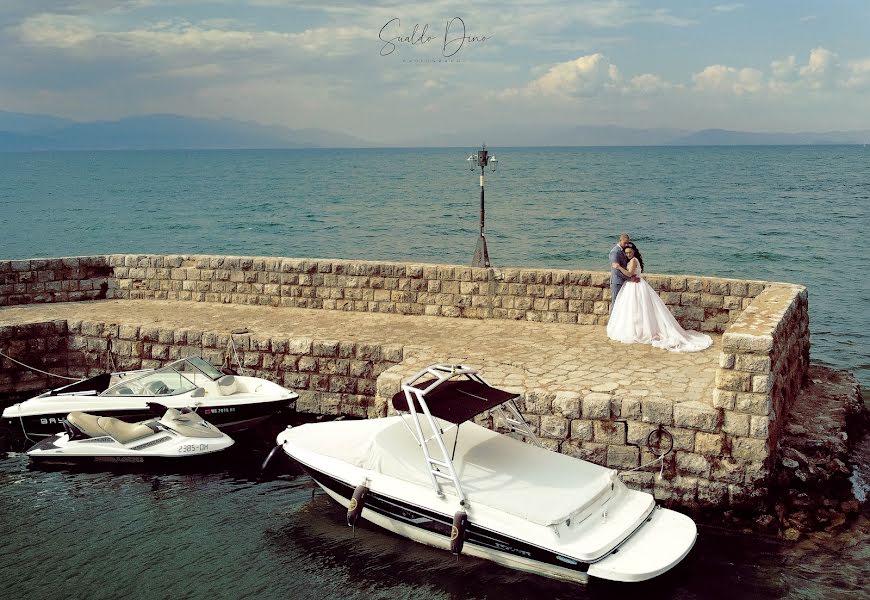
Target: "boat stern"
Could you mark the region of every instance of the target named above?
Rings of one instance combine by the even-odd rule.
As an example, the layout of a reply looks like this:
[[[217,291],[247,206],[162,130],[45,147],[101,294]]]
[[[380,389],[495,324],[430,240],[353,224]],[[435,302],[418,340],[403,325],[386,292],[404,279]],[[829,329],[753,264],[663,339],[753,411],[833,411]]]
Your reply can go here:
[[[588,575],[608,580],[623,582],[638,582],[651,579],[673,568],[685,558],[691,550],[697,538],[697,527],[692,519],[678,512],[657,506],[638,530],[604,557],[589,566]]]

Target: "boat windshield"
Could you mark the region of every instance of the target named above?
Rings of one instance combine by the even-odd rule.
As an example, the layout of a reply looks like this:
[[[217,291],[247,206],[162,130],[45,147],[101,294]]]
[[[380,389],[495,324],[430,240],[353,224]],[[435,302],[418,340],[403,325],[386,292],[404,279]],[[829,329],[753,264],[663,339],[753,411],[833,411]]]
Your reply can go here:
[[[202,385],[204,381],[216,381],[224,375],[208,362],[198,357],[189,357],[174,362],[159,369],[146,371],[138,377],[126,378],[117,384],[110,387],[100,395],[105,396],[124,396],[128,395],[143,396],[163,396],[180,394],[188,392]]]
[[[177,371],[185,374],[190,373],[195,375],[202,374],[214,381],[220,379],[224,374],[207,361],[198,357],[190,357],[173,363],[167,366],[173,368]]]
[[[197,386],[183,374],[175,369],[170,365],[147,373],[141,376],[123,381],[103,392],[100,396],[165,396],[181,394],[194,390]]]

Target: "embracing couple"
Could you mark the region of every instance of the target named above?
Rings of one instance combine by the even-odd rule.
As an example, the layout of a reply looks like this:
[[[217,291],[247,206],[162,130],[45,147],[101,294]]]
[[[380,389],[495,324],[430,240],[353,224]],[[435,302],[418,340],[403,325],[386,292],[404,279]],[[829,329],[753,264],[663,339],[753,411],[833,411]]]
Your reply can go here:
[[[611,312],[607,327],[607,334],[610,339],[626,343],[642,343],[676,352],[692,352],[704,350],[712,344],[710,336],[698,332],[686,331],[681,327],[652,287],[642,277],[644,263],[640,252],[627,233],[622,233],[617,244],[609,252],[611,267]]]

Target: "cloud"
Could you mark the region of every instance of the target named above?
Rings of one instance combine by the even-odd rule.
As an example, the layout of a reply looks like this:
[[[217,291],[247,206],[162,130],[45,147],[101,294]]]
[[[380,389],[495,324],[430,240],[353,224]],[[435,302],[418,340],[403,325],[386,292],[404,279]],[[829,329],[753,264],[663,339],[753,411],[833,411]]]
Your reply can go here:
[[[441,21],[447,15],[461,14],[466,23],[498,27],[503,24],[511,26],[515,32],[532,26],[538,30],[543,25],[573,26],[577,24],[600,28],[619,28],[635,24],[658,24],[679,27],[695,26],[698,21],[676,15],[666,8],[647,8],[641,0],[540,0],[530,3],[526,0],[502,0],[496,9],[492,6],[482,3],[459,2],[455,0],[433,0],[411,10],[404,2],[392,2],[378,6],[356,1],[328,3],[292,0],[248,0],[258,4],[286,5],[291,4],[299,8],[336,15],[342,18],[385,17],[390,18],[413,12],[422,24],[428,19],[431,24]]]
[[[25,19],[18,28],[19,38],[22,42],[28,45],[64,49],[74,48],[92,41],[96,38],[97,33],[88,19],[70,15],[42,14]]]
[[[211,54],[267,50],[300,51],[323,56],[343,56],[358,52],[360,42],[371,40],[371,31],[358,26],[319,27],[296,32],[230,29],[193,23],[183,20],[165,20],[142,27],[123,30],[100,30],[92,19],[67,15],[41,14],[27,19],[16,28],[19,41],[27,46],[45,49],[78,50],[80,55],[104,56],[109,55],[165,55],[190,51]]]
[[[687,18],[674,15],[669,10],[660,8],[654,9],[641,8],[636,2],[601,2],[571,3],[553,8],[553,16],[561,20],[567,18],[569,22],[579,23],[602,28],[619,28],[634,24],[657,24],[678,27],[686,27],[696,25],[697,21]]]
[[[696,90],[701,92],[720,93],[731,93],[737,95],[752,94],[764,90],[763,74],[760,70],[752,68],[737,68],[718,64],[708,66],[700,72],[692,75]]]
[[[652,95],[662,93],[668,90],[680,87],[667,81],[656,75],[646,73],[631,78],[623,91],[627,93],[636,93],[642,95]]]
[[[679,89],[684,87],[670,82],[655,74],[644,73],[625,80],[618,66],[602,53],[594,53],[569,61],[546,67],[539,67],[532,70],[545,73],[521,88],[508,88],[495,96],[502,99],[521,97],[584,98],[616,94],[646,96],[661,94],[668,90]]]
[[[843,69],[839,62],[837,54],[823,47],[816,47],[810,51],[806,64],[800,64],[794,55],[770,63],[769,74],[755,68],[740,68],[719,64],[707,66],[701,71],[691,76],[697,92],[742,95],[770,92],[780,95],[802,91],[818,91],[831,90],[848,84],[843,78]],[[855,87],[860,86],[863,79],[861,62],[856,60],[847,70]]]
[[[583,97],[597,95],[607,88],[613,89],[620,80],[619,69],[613,64],[602,53],[589,54],[570,61],[557,64],[549,68],[545,74],[527,85],[523,92],[527,95]]]
[[[776,60],[771,63],[771,72],[769,86],[771,90],[780,94],[794,92],[800,90],[828,90],[837,88],[844,84],[843,77],[843,70],[839,63],[837,54],[822,47],[817,47],[810,51],[806,64],[800,65],[795,56],[791,55],[782,60]]]
[[[799,81],[800,77],[800,70],[796,58],[792,55],[783,60],[777,60],[772,62],[770,67],[771,71],[771,77],[769,82],[769,86],[772,91],[781,93],[790,91]]]
[[[847,62],[848,75],[844,83],[845,87],[852,89],[870,89],[870,57],[862,59]]]
[[[740,9],[744,7],[744,3],[734,3],[730,4],[717,5],[713,7],[713,11],[721,13],[726,13],[733,12]]]
[[[839,72],[839,65],[837,59],[837,54],[830,51],[822,47],[818,47],[811,50],[808,63],[799,69],[801,80],[814,89],[832,88]]]
[[[810,22],[816,20],[816,15],[806,15],[799,18],[799,21],[802,23]]]

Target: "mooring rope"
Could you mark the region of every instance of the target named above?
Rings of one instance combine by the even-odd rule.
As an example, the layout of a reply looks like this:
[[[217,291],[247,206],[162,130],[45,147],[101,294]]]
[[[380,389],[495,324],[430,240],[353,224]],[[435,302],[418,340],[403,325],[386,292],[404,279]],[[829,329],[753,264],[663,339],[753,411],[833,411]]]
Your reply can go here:
[[[112,338],[110,336],[107,340],[107,346],[105,360],[106,358],[106,370],[112,373],[116,372],[118,370],[114,357],[112,342]]]
[[[659,473],[659,478],[661,479],[663,475],[664,459],[668,453],[665,453],[654,460],[650,462],[631,469],[621,471],[617,472],[620,477],[624,474],[643,469],[656,463],[661,462]]]
[[[242,364],[240,360],[237,352],[236,345],[233,338],[233,334],[231,333],[227,346],[225,350],[225,363],[227,367],[231,368],[230,359],[230,351],[235,359],[239,374],[242,375],[243,371]]]
[[[48,372],[26,364],[11,357],[1,352],[0,351],[0,356],[1,356],[7,359],[28,369],[41,373],[55,377],[68,380],[75,381],[79,381],[83,378],[77,378],[64,376]]]
[[[661,454],[654,460],[650,462],[631,469],[617,472],[620,477],[624,474],[643,469],[656,463],[661,461],[658,477],[662,480],[664,465],[664,458],[673,451],[674,442],[673,435],[662,426],[660,424],[658,428],[653,430],[648,434],[646,444],[648,450],[653,454],[657,454],[653,447],[652,439],[654,434],[658,434],[659,438],[659,445],[664,434],[670,441],[670,445],[667,451]]]

